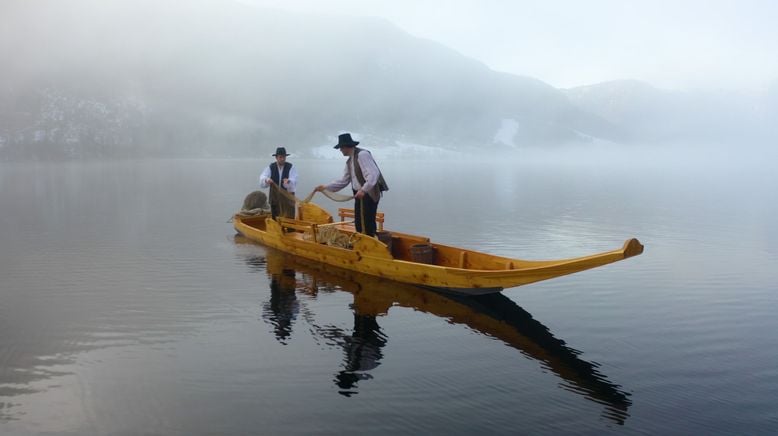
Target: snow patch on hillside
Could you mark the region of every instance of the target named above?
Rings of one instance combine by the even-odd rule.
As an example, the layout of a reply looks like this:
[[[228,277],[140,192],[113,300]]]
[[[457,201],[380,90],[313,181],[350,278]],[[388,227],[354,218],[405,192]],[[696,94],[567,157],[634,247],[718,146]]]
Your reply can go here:
[[[495,134],[492,142],[506,145],[513,148],[517,147],[514,140],[520,128],[520,124],[514,119],[501,119],[501,126]]]

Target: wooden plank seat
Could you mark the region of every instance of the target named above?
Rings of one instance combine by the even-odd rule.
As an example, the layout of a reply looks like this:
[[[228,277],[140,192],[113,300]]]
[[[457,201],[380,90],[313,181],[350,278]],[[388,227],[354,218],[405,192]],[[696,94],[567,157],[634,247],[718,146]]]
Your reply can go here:
[[[282,227],[295,230],[302,231],[310,231],[316,227],[316,223],[308,221],[301,220],[283,217],[277,217],[276,219]]]
[[[278,217],[276,220],[286,232],[292,231],[304,234],[303,238],[318,243],[328,243],[327,239],[321,239],[320,231],[322,231],[328,228],[339,227],[346,223],[341,222],[321,223],[283,217]]]

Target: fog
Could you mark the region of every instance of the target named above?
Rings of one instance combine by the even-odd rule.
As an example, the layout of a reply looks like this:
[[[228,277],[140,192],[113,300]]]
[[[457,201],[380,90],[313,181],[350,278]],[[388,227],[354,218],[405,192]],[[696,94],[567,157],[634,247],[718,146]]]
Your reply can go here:
[[[633,149],[639,145],[676,149],[681,145],[771,147],[778,135],[778,78],[771,22],[777,7],[764,2],[704,2],[689,2],[677,7],[663,2],[592,2],[584,8],[574,2],[345,2],[295,2],[212,0],[187,1],[12,0],[0,4],[0,55],[5,61],[0,72],[0,159],[93,159],[154,156],[236,157],[266,155],[280,144],[296,150],[299,156],[324,157],[339,132],[349,131],[362,140],[396,156],[425,155],[455,157],[493,149],[521,155],[542,150]]]
[[[569,88],[620,79],[637,79],[664,88],[675,89],[696,88],[700,86],[751,89],[763,88],[778,79],[778,59],[775,55],[778,34],[774,24],[778,18],[778,4],[767,0],[689,0],[682,2],[666,0],[594,0],[583,2],[571,0],[542,1],[466,0],[436,1],[400,0],[333,0],[325,2],[314,0],[242,0],[246,3],[294,11],[383,17],[415,36],[437,41],[500,71],[540,78],[556,87]]]

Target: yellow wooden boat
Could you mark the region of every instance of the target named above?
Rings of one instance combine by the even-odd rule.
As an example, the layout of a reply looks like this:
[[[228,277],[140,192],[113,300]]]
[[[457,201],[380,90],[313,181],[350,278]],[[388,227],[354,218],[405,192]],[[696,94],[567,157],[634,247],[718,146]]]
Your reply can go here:
[[[464,294],[475,295],[499,292],[506,288],[514,287],[590,269],[641,254],[644,246],[636,239],[630,239],[619,249],[582,257],[545,261],[519,260],[431,242],[428,237],[383,230],[384,214],[377,214],[378,238],[356,233],[353,223],[345,220],[354,216],[352,209],[340,209],[338,222],[325,210],[313,203],[300,203],[296,219],[282,218],[273,219],[267,214],[249,216],[238,213],[232,218],[236,231],[250,239],[287,253],[326,264],[392,280]]]

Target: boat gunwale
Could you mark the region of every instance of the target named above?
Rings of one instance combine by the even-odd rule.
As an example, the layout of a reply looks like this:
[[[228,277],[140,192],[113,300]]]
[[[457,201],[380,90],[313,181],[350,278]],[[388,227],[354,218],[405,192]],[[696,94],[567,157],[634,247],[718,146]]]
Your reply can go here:
[[[331,265],[381,277],[404,283],[467,294],[475,294],[471,290],[478,290],[478,293],[498,292],[505,288],[518,286],[578,272],[618,261],[642,253],[643,247],[638,240],[633,238],[626,241],[622,248],[578,257],[554,260],[529,261],[486,253],[464,248],[442,244],[429,243],[434,247],[486,256],[509,265],[502,269],[477,269],[435,264],[430,264],[391,257],[374,256],[370,253],[326,244],[291,236],[302,232],[275,235],[265,227],[264,229],[251,225],[253,221],[269,218],[269,215],[251,216],[240,216],[236,214],[234,220],[236,230],[243,235],[260,243],[303,258]],[[332,261],[339,258],[345,262],[359,262],[364,258],[370,259],[370,263],[362,264],[358,267],[349,267],[347,263]],[[390,232],[394,234],[428,242],[430,238],[399,232]],[[403,274],[392,274],[391,268],[395,268],[399,265],[404,267]],[[251,229],[251,233],[256,233],[255,239],[242,232],[238,227],[245,227],[244,231]],[[512,267],[513,262],[529,264],[522,267]],[[326,224],[350,226],[347,222]],[[384,243],[376,239],[372,244],[380,244],[386,247]],[[450,278],[456,278],[455,285],[448,283]],[[461,286],[457,284],[465,282],[471,286]],[[315,229],[316,223],[311,223],[311,229]],[[305,251],[314,253],[306,256]],[[276,221],[279,226],[284,225]]]

